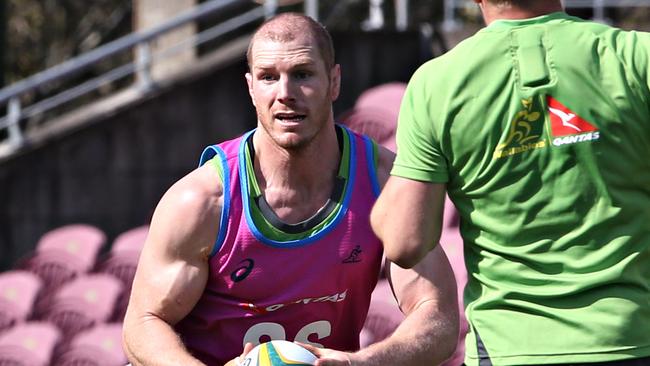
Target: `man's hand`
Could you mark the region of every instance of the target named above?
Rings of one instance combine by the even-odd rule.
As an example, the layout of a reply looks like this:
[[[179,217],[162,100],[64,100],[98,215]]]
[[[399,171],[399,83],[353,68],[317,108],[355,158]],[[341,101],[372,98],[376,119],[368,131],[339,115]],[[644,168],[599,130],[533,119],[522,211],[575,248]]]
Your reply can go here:
[[[248,353],[254,348],[253,344],[249,342],[244,347],[242,354],[234,359],[226,363],[224,366],[238,366]]]
[[[315,366],[352,366],[351,358],[349,353],[334,350],[325,348],[318,348],[312,345],[296,342],[298,344],[306,349],[318,357],[318,359],[315,364]]]

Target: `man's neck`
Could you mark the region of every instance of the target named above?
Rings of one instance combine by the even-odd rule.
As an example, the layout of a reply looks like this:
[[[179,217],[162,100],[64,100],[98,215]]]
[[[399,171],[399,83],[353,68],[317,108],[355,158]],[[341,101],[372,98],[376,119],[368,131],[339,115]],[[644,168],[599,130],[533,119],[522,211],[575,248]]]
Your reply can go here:
[[[514,5],[495,5],[488,1],[483,1],[482,8],[483,16],[485,21],[488,25],[497,20],[512,20],[532,18],[556,12],[564,11],[560,1],[552,0],[547,1],[537,1],[533,5],[526,7],[522,7]]]
[[[337,174],[341,158],[336,133],[334,127],[326,126],[326,130],[322,131],[306,146],[299,150],[285,150],[273,143],[263,130],[258,129],[254,136],[255,154],[254,169],[258,184],[266,200],[278,216],[286,222],[295,222],[310,216],[326,203],[334,186],[334,178]]]

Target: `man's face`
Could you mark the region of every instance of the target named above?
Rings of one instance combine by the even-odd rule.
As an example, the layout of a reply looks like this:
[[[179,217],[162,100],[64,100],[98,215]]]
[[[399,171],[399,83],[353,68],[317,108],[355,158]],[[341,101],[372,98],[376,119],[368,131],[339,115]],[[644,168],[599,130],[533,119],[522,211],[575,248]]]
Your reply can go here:
[[[308,36],[301,36],[289,42],[279,42],[263,38],[255,40],[251,54],[250,72],[246,76],[250,95],[256,108],[259,124],[276,145],[286,149],[300,149],[314,139],[322,128],[332,121],[332,102],[338,97],[340,73],[338,64],[328,73],[318,50]]]

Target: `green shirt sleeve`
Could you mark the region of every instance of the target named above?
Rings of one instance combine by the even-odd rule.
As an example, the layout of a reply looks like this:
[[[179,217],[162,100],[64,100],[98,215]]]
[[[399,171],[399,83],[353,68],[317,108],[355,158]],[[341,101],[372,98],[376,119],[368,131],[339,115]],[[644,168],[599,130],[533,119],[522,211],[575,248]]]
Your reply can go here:
[[[650,99],[650,33],[644,32],[635,32],[637,35],[637,43],[633,47],[635,54],[635,63],[636,67],[639,71],[644,82],[645,90],[649,99]]]
[[[634,74],[634,76],[638,81],[647,100],[650,100],[650,33],[634,31],[628,32],[618,32],[618,38],[615,43],[619,45],[619,54]]]
[[[435,132],[437,124],[433,111],[440,107],[431,91],[435,83],[432,79],[430,63],[429,62],[416,71],[408,85],[401,105],[396,136],[397,154],[391,173],[393,175],[415,180],[437,183],[443,183],[448,181],[448,173],[447,162],[441,151],[439,139]]]

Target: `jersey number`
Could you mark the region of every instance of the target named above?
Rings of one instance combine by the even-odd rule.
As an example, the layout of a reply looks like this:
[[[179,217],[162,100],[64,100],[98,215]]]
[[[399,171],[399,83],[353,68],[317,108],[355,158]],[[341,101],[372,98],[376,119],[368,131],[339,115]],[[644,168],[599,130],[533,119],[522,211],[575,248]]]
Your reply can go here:
[[[284,328],[281,324],[269,322],[263,322],[250,327],[244,336],[243,345],[250,342],[255,346],[261,343],[260,339],[263,337],[268,337],[273,340],[286,340],[286,332]],[[300,342],[313,345],[322,348],[325,347],[321,344],[309,341],[308,338],[311,335],[316,335],[319,340],[331,335],[331,325],[328,321],[323,320],[309,323],[297,332],[294,341]]]

